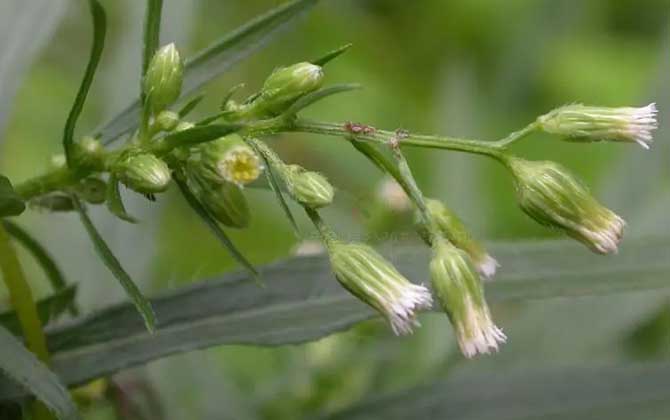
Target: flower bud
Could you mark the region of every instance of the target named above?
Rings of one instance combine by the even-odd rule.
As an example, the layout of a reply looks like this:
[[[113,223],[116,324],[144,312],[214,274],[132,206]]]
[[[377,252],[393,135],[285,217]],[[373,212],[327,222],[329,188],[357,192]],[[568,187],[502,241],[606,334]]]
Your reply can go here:
[[[160,131],[164,131],[168,132],[176,129],[180,123],[180,117],[176,112],[170,111],[165,110],[160,112],[157,116],[155,120],[155,125]]]
[[[112,171],[123,184],[137,192],[144,194],[152,194],[162,192],[166,190],[171,179],[170,169],[168,168],[167,164],[152,154],[145,153],[122,156],[112,167]]]
[[[288,192],[296,201],[305,206],[313,208],[318,208],[326,206],[333,202],[334,194],[334,189],[325,177],[318,172],[308,171],[298,165],[286,165],[282,170]]]
[[[321,87],[323,80],[323,72],[320,66],[305,62],[301,62],[290,66],[277,69],[267,78],[262,89],[261,94],[252,104],[252,108],[262,113],[279,114],[293,102],[302,96],[315,90]]]
[[[599,203],[582,183],[571,176],[567,170],[559,164],[548,161],[533,162],[513,157],[507,162],[514,175],[517,197],[523,211],[541,224],[563,230],[565,233],[583,243],[595,252],[603,254],[617,252],[625,224],[623,219]]]
[[[484,297],[484,292],[479,278],[466,252],[440,239],[433,246],[434,254],[430,264],[431,280],[433,289],[441,306],[447,314],[453,326],[462,353],[467,357],[472,357],[478,354],[487,354],[498,349],[499,344],[506,341],[506,336],[491,320],[490,312]]]
[[[165,109],[176,101],[180,95],[182,86],[184,65],[176,48],[174,42],[159,49],[150,62],[144,80],[144,93],[149,99],[153,112],[157,113]]]
[[[495,259],[487,253],[483,245],[472,237],[463,223],[454,212],[445,205],[441,201],[433,199],[425,199],[426,205],[431,216],[442,234],[455,246],[467,252],[478,271],[485,279],[491,279],[494,275],[499,265]]]
[[[175,132],[179,132],[187,130],[193,128],[195,125],[193,123],[186,121],[182,121],[178,123],[174,130]]]
[[[202,171],[203,175],[209,179],[216,182],[228,182],[240,185],[244,185],[254,181],[258,178],[263,169],[260,158],[250,146],[237,134],[232,134],[204,144],[200,146]]]
[[[100,167],[103,165],[104,153],[104,149],[102,143],[96,138],[90,136],[86,136],[74,144],[74,158],[78,166],[92,168]]]
[[[240,187],[234,184],[227,182],[219,184],[212,184],[208,183],[210,188],[203,188],[198,191],[198,196],[201,201],[213,216],[221,223],[226,226],[237,228],[243,228],[248,226],[250,219],[250,213],[248,205],[244,195]]]
[[[410,282],[379,254],[372,248],[364,244],[353,243],[347,244],[335,241],[329,245],[330,261],[337,280],[350,292],[355,296],[372,307],[388,320],[395,334],[400,335],[412,333],[413,327],[421,325],[416,319],[417,311],[432,307],[432,298],[427,288],[422,285],[415,285]]]
[[[49,159],[49,167],[54,170],[58,170],[66,168],[67,164],[66,156],[62,153],[52,155]]]
[[[638,108],[630,107],[613,108],[585,106],[578,104],[564,106],[538,118],[538,123],[542,130],[548,133],[565,136],[569,139],[575,141],[597,141],[634,142],[648,150],[652,141],[652,131],[658,127],[656,118],[657,110],[655,104],[651,102],[648,106]]]

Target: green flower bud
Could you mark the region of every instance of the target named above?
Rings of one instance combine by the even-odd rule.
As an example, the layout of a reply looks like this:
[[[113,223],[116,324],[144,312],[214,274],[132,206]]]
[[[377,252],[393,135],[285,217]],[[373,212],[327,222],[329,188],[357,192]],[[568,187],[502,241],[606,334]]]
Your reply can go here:
[[[176,112],[170,111],[165,110],[160,112],[157,116],[155,120],[155,125],[160,131],[164,131],[168,132],[176,129],[180,123],[180,117]]]
[[[170,169],[168,168],[167,164],[155,156],[147,153],[122,156],[118,161],[114,163],[111,170],[122,183],[137,192],[144,194],[153,194],[162,192],[166,190],[171,179]]]
[[[248,205],[244,195],[240,187],[234,184],[227,182],[219,184],[209,184],[207,188],[202,188],[198,190],[198,196],[201,201],[213,216],[221,223],[226,226],[237,228],[244,228],[248,226],[250,219],[250,213]]]
[[[184,131],[193,128],[195,125],[193,123],[186,121],[182,121],[178,123],[174,130],[176,132]]]
[[[532,162],[517,158],[510,158],[507,163],[514,175],[518,200],[523,211],[538,222],[544,225],[560,229],[570,236],[583,243],[595,252],[603,254],[617,252],[625,224],[623,219],[599,203],[589,192],[587,187],[571,176],[567,169],[556,163],[549,161]]]
[[[57,170],[66,168],[67,164],[66,156],[62,153],[58,153],[51,156],[49,160],[49,167],[54,170]]]
[[[334,189],[324,176],[314,171],[308,171],[298,165],[285,165],[282,171],[288,192],[296,201],[305,206],[313,208],[318,208],[326,206],[332,203],[334,196]]]
[[[95,138],[90,136],[86,136],[74,144],[74,158],[78,166],[90,168],[101,168],[104,164],[104,148],[101,142]]]
[[[338,281],[352,294],[376,310],[386,318],[395,334],[400,335],[411,333],[414,327],[420,325],[416,318],[417,312],[422,309],[430,308],[432,304],[432,298],[427,288],[422,285],[412,284],[387,261],[372,248],[364,244],[353,243],[347,244],[334,241],[328,245],[332,268]]]
[[[155,114],[165,109],[176,101],[180,95],[182,86],[184,65],[176,48],[174,42],[161,48],[157,51],[149,64],[144,80],[144,94],[149,98],[152,109]]]
[[[204,144],[199,147],[201,155],[201,171],[205,177],[215,182],[229,182],[238,185],[244,185],[254,181],[259,177],[263,169],[260,158],[250,146],[237,134],[232,134]]]
[[[81,198],[82,198],[89,203],[94,204],[101,204],[106,201],[107,183],[99,178],[89,177],[80,182],[75,188]]]
[[[542,130],[548,133],[564,136],[571,140],[578,141],[597,141],[634,142],[648,150],[652,141],[652,131],[659,127],[656,119],[657,109],[653,103],[639,108],[628,107],[614,108],[586,106],[578,104],[564,106],[538,118],[537,122]]]
[[[468,253],[479,273],[486,279],[491,279],[494,275],[499,265],[495,259],[489,255],[483,245],[472,237],[463,223],[454,212],[445,205],[441,201],[433,199],[425,199],[426,205],[430,214],[440,231],[452,244]]]
[[[254,100],[251,106],[256,112],[264,114],[266,113],[277,115],[286,109],[289,105],[302,96],[315,90],[321,87],[323,82],[323,71],[321,67],[307,62],[302,62],[291,66],[277,69],[266,80],[262,89],[260,96]]]
[[[431,280],[433,289],[443,309],[447,314],[453,326],[462,353],[467,357],[472,357],[478,354],[487,354],[498,349],[499,344],[507,341],[504,333],[492,322],[489,309],[484,297],[484,292],[479,277],[466,252],[441,239],[433,244],[434,254],[430,264]]]

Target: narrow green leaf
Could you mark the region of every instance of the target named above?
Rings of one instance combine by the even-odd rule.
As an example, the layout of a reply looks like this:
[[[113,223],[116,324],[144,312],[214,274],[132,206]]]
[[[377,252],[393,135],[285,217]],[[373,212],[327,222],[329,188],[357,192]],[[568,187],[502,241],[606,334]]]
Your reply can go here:
[[[327,87],[326,87],[310,93],[302,97],[292,104],[284,113],[284,115],[293,115],[316,102],[321,100],[329,96],[362,88],[362,86],[358,84],[339,84]]]
[[[97,0],[89,0],[90,9],[93,25],[93,42],[88,63],[80,86],[66,122],[63,135],[63,145],[68,164],[72,167],[73,151],[73,140],[76,123],[81,113],[103,51],[106,33],[106,15],[104,10]]]
[[[315,65],[324,66],[324,65],[338,57],[349,49],[354,44],[348,43],[335,50],[331,51],[324,55],[310,62]]]
[[[604,419],[613,420],[646,419],[660,419],[665,417],[657,417],[659,406],[666,414],[670,408],[670,364],[655,364],[601,367],[586,366],[567,368],[542,368],[497,374],[490,372],[486,374],[477,373],[467,376],[460,374],[457,378],[391,394],[372,396],[351,408],[320,417],[324,420],[366,420],[371,419],[404,420],[408,418],[427,419],[473,420],[496,419],[504,420],[523,419],[560,419],[581,420]]]
[[[298,19],[316,4],[319,0],[294,0],[281,5],[265,14],[252,20],[221,38],[186,62],[182,92],[182,97],[187,97],[197,90],[203,85],[220,75],[245,58],[262,48],[284,30],[295,24]],[[106,144],[131,131],[137,127],[140,107],[139,101],[135,101],[98,131],[102,140]]]
[[[266,168],[265,173],[268,183],[283,211],[290,222],[296,236],[300,236],[300,232],[297,223],[286,201],[283,196],[280,186],[275,175],[273,165],[264,152],[258,147],[254,141],[250,141],[249,144],[253,147],[257,154],[261,156],[264,162]]]
[[[179,117],[182,118],[186,117],[204,98],[206,96],[203,94],[199,94],[185,104],[178,112]]]
[[[96,251],[103,261],[105,265],[118,280],[144,320],[145,327],[152,334],[155,330],[156,319],[151,305],[133,281],[129,275],[123,268],[118,260],[104,241],[89,217],[86,210],[75,196],[73,196],[73,201],[82,222],[94,245]]]
[[[4,176],[0,175],[0,217],[17,216],[25,211],[25,204],[22,198],[17,194],[8,178]]]
[[[130,223],[138,223],[137,219],[127,213],[120,194],[119,187],[119,180],[111,173],[107,186],[106,202],[108,208],[111,213],[123,220]]]
[[[77,289],[75,284],[59,290],[53,294],[37,302],[37,308],[39,317],[43,325],[47,325],[51,321],[55,320],[67,310],[74,306]],[[18,319],[14,310],[10,310],[0,314],[0,324],[15,335],[19,336],[22,334],[20,325]]]
[[[159,46],[160,38],[160,31],[163,0],[147,0],[144,25],[144,40],[142,62],[142,75],[145,75],[150,62]]]
[[[37,261],[45,272],[50,283],[54,291],[59,291],[68,287],[62,272],[48,251],[34,238],[26,231],[19,226],[9,221],[3,222],[5,228],[9,234],[26,248]],[[69,308],[71,315],[78,315],[78,309],[73,301]]]
[[[196,126],[192,128],[167,135],[159,139],[152,142],[152,152],[157,155],[161,155],[172,151],[174,147],[181,146],[194,145],[200,143],[205,142],[219,138],[240,130],[245,125],[239,124],[213,124],[205,126]]]
[[[203,206],[184,181],[178,177],[174,178],[183,196],[189,205],[206,225],[215,236],[237,262],[244,267],[256,282],[260,282],[258,272],[254,267],[236,247],[232,241],[227,235],[217,222],[209,213],[207,209]]]
[[[66,388],[60,381],[58,377],[43,364],[30,352],[10,333],[0,326],[0,370],[34,395],[41,401],[61,420],[73,420],[80,419],[77,409]]]

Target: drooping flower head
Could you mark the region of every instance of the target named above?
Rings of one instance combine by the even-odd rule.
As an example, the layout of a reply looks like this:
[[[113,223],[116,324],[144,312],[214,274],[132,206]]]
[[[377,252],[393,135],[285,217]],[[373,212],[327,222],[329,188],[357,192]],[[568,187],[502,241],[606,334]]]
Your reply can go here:
[[[566,105],[538,118],[539,125],[545,132],[564,136],[573,141],[600,141],[633,142],[637,143],[645,149],[649,149],[652,141],[652,133],[658,126],[656,117],[657,113],[656,105],[652,103],[644,107],[625,107],[615,108],[586,106],[579,104]]]
[[[570,174],[567,169],[554,162],[548,161],[529,161],[518,158],[511,158],[506,162],[514,175],[518,201],[523,211],[538,222],[544,225],[560,229],[570,236],[583,243],[595,252],[604,254],[617,252],[625,224],[623,219],[602,205],[589,193],[588,188]]]
[[[428,289],[422,285],[415,285],[409,281],[378,253],[372,248],[364,244],[335,242],[328,245],[332,268],[339,282],[356,297],[372,307],[388,320],[394,333],[398,335],[410,334],[415,326],[419,326],[416,316],[419,310],[430,308],[432,304],[432,298]]]
[[[438,239],[433,245],[434,254],[430,264],[432,286],[440,304],[449,317],[454,329],[462,353],[467,357],[472,357],[478,354],[487,354],[493,351],[497,351],[500,344],[506,341],[506,336],[492,321],[489,309],[484,297],[483,289],[478,275],[467,253],[442,239]]]
[[[298,165],[283,165],[280,170],[284,178],[287,189],[290,195],[298,202],[304,206],[315,208],[320,208],[328,205],[333,202],[335,191],[333,187],[324,176],[317,172],[309,171]]]
[[[162,47],[157,51],[150,62],[143,80],[143,90],[145,95],[149,98],[153,112],[157,114],[171,105],[178,99],[181,92],[183,79],[184,64],[174,43]]]
[[[489,280],[493,278],[499,266],[498,262],[489,254],[481,243],[472,237],[464,224],[456,214],[441,201],[433,199],[425,199],[426,205],[432,218],[441,232],[452,244],[468,253],[477,270],[485,279]]]

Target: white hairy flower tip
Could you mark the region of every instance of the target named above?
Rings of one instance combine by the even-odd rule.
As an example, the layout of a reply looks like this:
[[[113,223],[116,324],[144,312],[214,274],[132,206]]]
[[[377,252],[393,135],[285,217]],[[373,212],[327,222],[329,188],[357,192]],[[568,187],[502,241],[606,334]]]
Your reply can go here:
[[[388,316],[393,332],[397,335],[404,335],[413,334],[413,327],[420,327],[420,323],[416,318],[417,313],[423,309],[429,309],[432,305],[432,297],[428,289],[423,285],[416,285],[408,282],[407,284],[402,286],[398,294],[392,297],[389,303],[389,312]]]
[[[501,329],[496,326],[491,320],[489,312],[487,308],[476,308],[471,298],[467,295],[464,300],[465,311],[465,317],[462,324],[457,326],[457,334],[459,345],[463,354],[470,359],[478,354],[487,354],[498,351],[499,344],[505,343],[507,338]]]
[[[496,273],[497,269],[500,265],[497,260],[490,255],[486,253],[481,260],[476,263],[477,270],[484,280],[491,281]]]
[[[648,150],[653,139],[652,136],[652,131],[658,128],[657,115],[658,111],[654,102],[644,107],[638,108],[625,108],[625,111],[628,115],[627,130],[629,134],[639,145]]]
[[[322,254],[325,252],[325,248],[321,242],[317,241],[306,240],[297,244],[292,251],[293,255],[298,256],[309,256]]]
[[[228,151],[224,157],[217,162],[217,170],[221,176],[227,181],[242,186],[256,180],[264,168],[261,164],[259,158],[249,147],[243,146],[236,146]]]
[[[578,229],[582,236],[588,239],[594,249],[600,253],[605,254],[614,253],[618,253],[618,247],[622,239],[624,229],[626,224],[624,220],[616,214],[612,213],[611,218],[608,224],[600,230],[591,230],[585,227],[579,227]]]
[[[402,187],[397,182],[390,178],[386,178],[381,183],[378,190],[378,197],[392,210],[399,212],[407,211],[410,207],[410,201]]]

